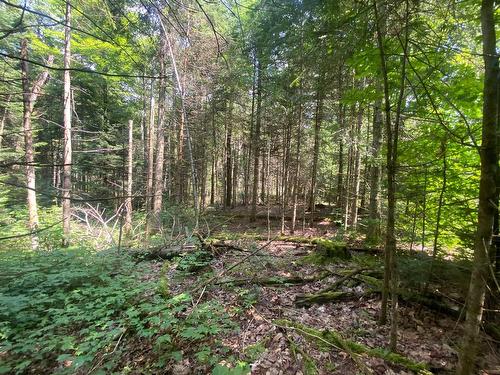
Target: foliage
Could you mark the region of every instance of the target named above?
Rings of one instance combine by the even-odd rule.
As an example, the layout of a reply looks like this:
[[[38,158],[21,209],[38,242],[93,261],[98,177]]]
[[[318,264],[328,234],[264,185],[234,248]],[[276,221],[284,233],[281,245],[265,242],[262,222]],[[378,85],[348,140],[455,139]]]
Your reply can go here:
[[[181,256],[177,263],[176,270],[184,274],[194,273],[199,271],[207,267],[210,263],[212,259],[212,255],[206,251],[198,250],[193,252],[189,252]]]
[[[179,348],[189,341],[191,350],[195,350],[207,340],[233,328],[233,324],[220,306],[210,302],[202,303],[187,312],[191,305],[191,297],[186,293],[167,298],[157,292],[156,281],[148,281],[146,263],[136,264],[125,255],[112,251],[96,253],[85,249],[70,249],[37,252],[1,252],[0,322],[1,350],[6,353],[1,369],[3,373],[9,372],[22,373],[28,369],[38,372],[73,373],[78,369],[100,368],[108,372],[119,366],[121,355],[127,350],[119,345],[125,341],[132,343],[136,340],[143,339],[149,340],[157,353],[158,365],[179,357]]]

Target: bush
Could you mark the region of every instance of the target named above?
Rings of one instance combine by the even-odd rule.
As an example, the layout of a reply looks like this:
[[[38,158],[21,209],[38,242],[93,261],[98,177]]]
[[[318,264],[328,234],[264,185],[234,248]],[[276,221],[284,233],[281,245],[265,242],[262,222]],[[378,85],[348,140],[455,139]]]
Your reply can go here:
[[[67,374],[99,368],[106,373],[120,367],[121,354],[125,352],[120,341],[126,335],[128,344],[138,340],[147,340],[155,352],[156,365],[160,366],[170,359],[180,357],[179,348],[185,346],[193,351],[215,335],[235,327],[221,308],[211,303],[200,304],[193,310],[188,310],[191,306],[191,297],[187,294],[181,294],[168,298],[161,296],[156,278],[147,276],[150,271],[148,262],[136,263],[126,255],[115,251],[95,252],[83,249],[32,252],[0,252],[0,351],[2,355],[1,373],[50,373]]]

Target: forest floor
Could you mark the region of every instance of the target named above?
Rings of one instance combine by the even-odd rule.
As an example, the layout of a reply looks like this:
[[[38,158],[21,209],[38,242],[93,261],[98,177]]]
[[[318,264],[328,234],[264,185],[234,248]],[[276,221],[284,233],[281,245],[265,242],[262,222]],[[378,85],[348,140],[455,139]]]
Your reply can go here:
[[[377,324],[380,308],[380,294],[374,291],[374,275],[381,277],[381,254],[351,252],[347,256],[319,257],[317,246],[293,238],[287,239],[279,236],[278,221],[274,221],[269,233],[267,229],[268,221],[262,217],[255,223],[250,224],[246,218],[236,219],[232,212],[229,221],[211,233],[212,238],[219,238],[220,249],[209,265],[194,273],[178,278],[175,262],[169,266],[168,275],[171,294],[176,294],[191,290],[205,273],[217,276],[193,294],[194,305],[207,301],[217,301],[237,324],[239,328],[219,337],[222,346],[243,362],[250,364],[252,374],[274,375],[281,374],[406,374],[419,372],[420,366],[435,374],[451,374],[456,366],[461,327],[458,317],[441,313],[415,302],[401,301],[399,308],[398,353],[402,356],[393,356],[387,351],[390,326]],[[494,340],[485,336],[480,364],[484,374],[497,373],[500,354]],[[199,366],[186,347],[183,353],[183,360],[172,368],[172,372],[178,374],[204,373],[207,369]],[[336,231],[334,223],[327,219],[318,223],[315,228],[298,232],[302,236],[330,236]],[[337,282],[338,286],[331,296],[332,300],[318,303],[303,303],[303,296],[319,292]],[[445,286],[432,284],[430,288],[458,299],[463,298],[461,289],[452,283]],[[152,263],[150,276],[160,278],[163,263]],[[228,268],[249,257],[233,269]],[[271,241],[258,237],[270,235]]]
[[[426,251],[409,251],[409,247],[401,243],[397,258],[399,280],[398,353],[388,351],[391,324],[378,325],[383,273],[383,251],[376,247],[365,247],[360,236],[354,232],[343,234],[333,216],[319,211],[313,228],[300,215],[295,233],[290,233],[288,220],[282,236],[279,209],[271,210],[269,218],[264,207],[253,224],[248,221],[248,213],[240,209],[213,212],[201,221],[199,232],[193,233],[182,227],[149,243],[132,243],[131,248],[94,249],[87,246],[36,252],[11,250],[0,253],[0,374],[107,374],[242,375],[250,373],[262,375],[379,374],[453,374],[456,366],[470,272],[470,260],[446,255],[433,260]],[[480,374],[500,374],[500,340],[481,331]],[[496,331],[483,327],[494,336]]]

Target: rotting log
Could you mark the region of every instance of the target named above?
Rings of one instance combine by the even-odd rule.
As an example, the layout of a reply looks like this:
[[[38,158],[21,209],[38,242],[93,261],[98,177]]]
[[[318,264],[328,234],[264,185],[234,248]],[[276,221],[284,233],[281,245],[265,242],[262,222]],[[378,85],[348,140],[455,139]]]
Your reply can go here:
[[[302,335],[307,339],[317,344],[319,348],[326,349],[336,348],[354,354],[380,358],[395,365],[401,366],[422,375],[430,375],[431,373],[428,369],[428,365],[424,363],[415,361],[400,354],[392,352],[382,348],[371,348],[363,344],[344,338],[340,333],[333,330],[320,330],[288,320],[281,319],[274,322],[277,326],[286,329],[291,329]]]
[[[369,269],[365,267],[361,268],[355,269],[349,272],[342,277],[336,281],[330,286],[322,290],[321,292],[327,292],[334,291],[341,285],[348,280],[361,273]]]
[[[325,271],[318,274],[310,276],[300,277],[302,276],[279,277],[275,276],[271,277],[258,277],[237,279],[233,279],[221,280],[215,284],[231,284],[235,286],[238,286],[247,284],[251,284],[263,286],[278,286],[295,285],[299,285],[319,281],[324,279],[333,274],[329,271]]]
[[[146,249],[130,249],[126,250],[129,255],[136,259],[141,260],[169,260],[188,252],[195,251],[197,247],[193,245],[186,245],[184,246],[176,246],[166,247],[162,246],[158,247],[154,247]]]
[[[379,255],[382,254],[382,249],[378,248],[369,248],[350,246],[341,242],[329,239],[318,237],[312,237],[290,236],[283,235],[275,238],[276,241],[289,242],[303,245],[309,247],[315,247],[321,250],[321,248],[335,248],[342,255],[349,257],[349,252],[357,252],[375,255]],[[267,236],[256,234],[248,234],[244,233],[238,235],[238,238],[257,241],[267,241]],[[222,234],[215,234],[211,235],[210,239],[226,241],[232,240],[234,239]]]
[[[300,307],[310,306],[315,303],[320,304],[342,301],[353,298],[360,298],[368,295],[381,293],[382,284],[382,280],[368,275],[362,274],[362,269],[352,271],[337,281],[332,285],[315,293],[300,295],[296,296],[295,304]],[[431,310],[456,318],[464,318],[461,313],[460,306],[451,305],[443,300],[442,296],[428,291],[425,295],[420,295],[418,291],[414,291],[406,288],[399,288],[398,293],[401,299],[408,303],[417,303],[422,305]],[[349,292],[341,292],[335,291],[340,285],[349,279],[353,279],[361,282],[368,286],[368,290],[361,294]]]
[[[299,307],[308,307],[314,304],[321,304],[340,301],[352,298],[356,294],[349,292],[327,291],[326,292],[322,292],[310,294],[301,294],[296,296],[295,300],[295,304]]]

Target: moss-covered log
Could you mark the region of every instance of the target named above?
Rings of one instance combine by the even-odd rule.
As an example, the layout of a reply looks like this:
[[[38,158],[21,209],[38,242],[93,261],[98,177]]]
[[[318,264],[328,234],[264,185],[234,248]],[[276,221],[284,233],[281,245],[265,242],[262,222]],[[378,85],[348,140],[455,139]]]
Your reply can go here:
[[[195,248],[194,246],[188,248],[180,246],[175,246],[171,247],[157,247],[145,249],[132,249],[126,250],[129,255],[136,259],[141,260],[169,260],[182,254],[189,251],[193,251]]]
[[[309,340],[314,342],[321,348],[327,349],[338,348],[351,354],[366,355],[371,357],[375,357],[383,359],[393,364],[404,367],[420,374],[431,374],[426,364],[412,360],[400,354],[392,352],[382,348],[371,348],[363,344],[346,339],[338,332],[331,330],[319,330],[288,320],[276,320],[275,324],[280,327],[294,330]]]
[[[311,242],[316,246],[317,251],[321,256],[329,258],[351,259],[351,255],[345,243],[341,242],[324,239],[316,239]]]
[[[336,302],[354,297],[353,293],[333,291],[329,291],[325,292],[322,292],[310,294],[305,294],[297,295],[295,299],[295,304],[299,307],[308,307],[314,304],[321,304],[333,302]]]
[[[348,280],[361,273],[369,269],[364,267],[363,268],[353,269],[355,270],[350,270],[342,277],[334,282],[333,284],[326,288],[321,291],[322,292],[327,292],[334,291],[344,283]]]
[[[238,286],[248,284],[253,284],[263,286],[278,286],[295,285],[299,285],[317,281],[321,280],[331,275],[332,273],[328,271],[325,271],[318,274],[303,277],[298,275],[294,276],[286,277],[275,276],[267,277],[257,277],[251,278],[235,279],[221,280],[216,284],[230,284]]]

